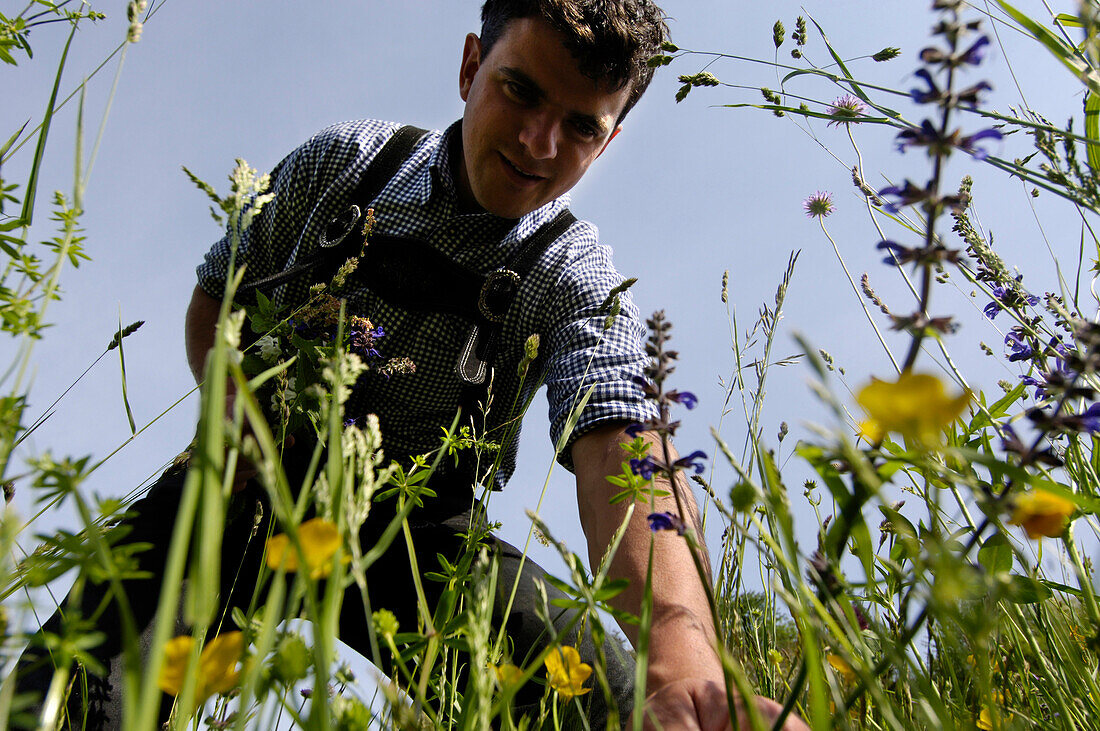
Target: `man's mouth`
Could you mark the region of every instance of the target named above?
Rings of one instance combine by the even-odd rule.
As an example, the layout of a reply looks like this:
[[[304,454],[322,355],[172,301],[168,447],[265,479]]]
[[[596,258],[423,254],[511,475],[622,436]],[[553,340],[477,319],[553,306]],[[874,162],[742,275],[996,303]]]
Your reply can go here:
[[[543,177],[526,171],[512,163],[505,155],[501,154],[501,156],[505,163],[518,175],[526,179],[534,181],[546,179]]]

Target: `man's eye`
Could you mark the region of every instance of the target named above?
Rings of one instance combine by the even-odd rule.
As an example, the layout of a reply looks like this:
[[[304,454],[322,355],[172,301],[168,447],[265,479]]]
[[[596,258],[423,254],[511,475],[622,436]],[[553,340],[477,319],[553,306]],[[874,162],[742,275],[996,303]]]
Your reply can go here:
[[[507,93],[516,100],[523,102],[529,102],[533,100],[533,95],[529,89],[522,85],[514,81],[506,81],[504,87]]]
[[[584,122],[574,122],[574,127],[581,136],[587,138],[595,138],[598,134],[598,130],[591,124]]]

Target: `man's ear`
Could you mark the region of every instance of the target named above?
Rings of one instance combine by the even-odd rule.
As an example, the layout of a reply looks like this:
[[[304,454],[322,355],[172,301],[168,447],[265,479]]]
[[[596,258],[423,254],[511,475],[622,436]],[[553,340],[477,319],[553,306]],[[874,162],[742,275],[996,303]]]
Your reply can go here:
[[[463,52],[459,78],[460,84],[459,88],[461,100],[466,101],[481,62],[481,45],[479,37],[473,33],[469,33],[466,37]]]
[[[610,143],[622,130],[621,125],[618,125],[611,134],[605,142],[599,153],[597,154],[597,158],[604,153],[607,147]]]

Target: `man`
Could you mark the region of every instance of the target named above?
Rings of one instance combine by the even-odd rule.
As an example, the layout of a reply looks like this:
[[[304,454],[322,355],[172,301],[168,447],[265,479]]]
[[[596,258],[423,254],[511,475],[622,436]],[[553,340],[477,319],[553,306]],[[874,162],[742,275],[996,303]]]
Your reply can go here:
[[[459,75],[459,92],[466,105],[461,123],[419,141],[399,170],[373,200],[377,234],[420,239],[468,270],[486,273],[506,267],[520,249],[566,207],[563,199],[620,130],[620,123],[647,86],[652,73],[645,61],[657,51],[665,31],[660,9],[647,0],[488,0],[484,6],[482,36],[467,35]],[[480,426],[493,436],[504,434],[516,415],[508,404],[525,404],[541,380],[546,382],[555,442],[560,437],[577,393],[593,390],[560,460],[576,472],[578,505],[592,563],[599,562],[626,514],[626,505],[608,502],[614,491],[605,477],[620,473],[627,426],[654,414],[632,378],[640,376],[646,360],[636,308],[626,298],[622,313],[606,331],[600,304],[621,280],[589,224],[574,223],[544,247],[503,318],[491,380],[494,403]],[[685,540],[670,533],[652,534],[638,506],[610,570],[630,582],[616,604],[638,615],[653,541],[653,617],[647,681],[646,727],[723,729],[731,726],[709,608]],[[449,314],[396,306],[366,287],[351,288],[347,310],[384,325],[389,354],[410,357],[417,367],[415,376],[367,379],[348,405],[349,414],[378,413],[387,456],[419,454],[438,445],[439,427],[449,425],[458,406],[470,406],[471,377],[464,383],[455,375],[455,359],[462,351],[470,324]],[[314,254],[328,223],[346,207],[357,182],[397,125],[361,121],[330,127],[286,158],[273,176],[274,197],[245,233],[237,255],[251,280],[274,275]],[[201,381],[226,280],[230,243],[223,239],[206,255],[187,316],[187,352],[195,377]],[[430,505],[418,540],[448,546],[467,516]],[[632,674],[629,658],[611,657],[609,673],[622,716],[630,711]],[[431,485],[440,495],[439,505],[468,503],[472,474],[459,472]],[[362,650],[363,640],[353,634],[369,619],[354,614],[358,602],[345,602],[341,639]],[[540,333],[542,355],[523,379],[515,368],[531,333]],[[281,284],[274,296],[285,303],[303,300],[309,278]],[[501,488],[515,466],[515,431],[493,478]],[[536,568],[524,568],[519,604],[508,624],[535,600],[529,587]],[[235,476],[241,496],[258,495],[247,466]],[[172,496],[161,505],[143,501],[134,507],[139,516],[172,510]],[[752,700],[768,725],[780,710],[771,700]],[[686,485],[678,485],[690,522],[695,523],[695,504]],[[659,500],[655,510],[678,510],[672,497]],[[515,560],[501,570],[511,579],[520,571]],[[536,642],[520,628],[517,647]],[[505,561],[517,558],[510,546],[500,544]],[[626,624],[623,631],[636,643],[636,627]],[[593,727],[605,716],[595,703]]]

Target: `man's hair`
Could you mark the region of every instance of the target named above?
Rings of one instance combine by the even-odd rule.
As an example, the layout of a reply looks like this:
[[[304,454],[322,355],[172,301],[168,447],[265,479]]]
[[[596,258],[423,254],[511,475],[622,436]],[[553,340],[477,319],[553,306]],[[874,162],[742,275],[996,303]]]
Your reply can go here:
[[[582,74],[606,85],[614,92],[630,84],[630,93],[617,122],[621,121],[642,95],[652,79],[654,70],[647,61],[658,52],[668,30],[662,9],[649,0],[486,0],[482,8],[481,55],[486,56],[512,20],[534,17],[540,18],[565,36],[565,47],[577,61]]]

